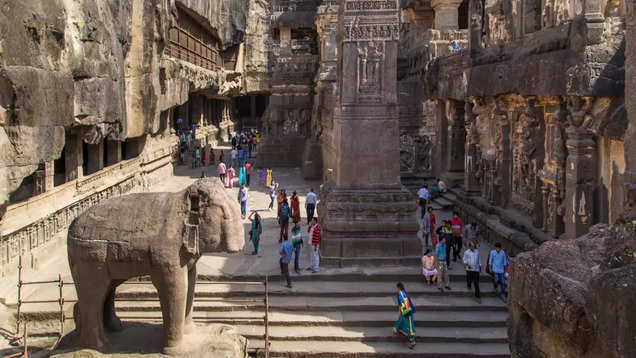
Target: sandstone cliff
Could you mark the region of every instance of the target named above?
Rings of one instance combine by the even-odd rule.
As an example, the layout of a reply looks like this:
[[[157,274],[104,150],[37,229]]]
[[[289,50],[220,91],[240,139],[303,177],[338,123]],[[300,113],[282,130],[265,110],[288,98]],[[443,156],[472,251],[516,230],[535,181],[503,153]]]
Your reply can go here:
[[[249,0],[131,0],[111,1],[89,0],[0,0],[0,205],[7,202],[8,197],[39,164],[59,158],[64,147],[66,133],[71,129],[80,133],[86,143],[96,144],[103,139],[122,140],[160,131],[159,118],[162,111],[187,101],[188,93],[200,89],[217,89],[225,80],[225,73],[209,71],[167,58],[164,53],[169,29],[176,22],[177,6],[202,20],[221,41],[221,47],[226,48],[244,41]]]
[[[632,222],[621,226],[596,225],[587,236],[572,240],[552,241],[544,244],[536,250],[521,254],[513,260],[510,283],[510,314],[509,335],[514,357],[561,357],[566,358],[619,357],[624,358],[636,356],[636,287],[633,280],[636,275],[636,223]]]

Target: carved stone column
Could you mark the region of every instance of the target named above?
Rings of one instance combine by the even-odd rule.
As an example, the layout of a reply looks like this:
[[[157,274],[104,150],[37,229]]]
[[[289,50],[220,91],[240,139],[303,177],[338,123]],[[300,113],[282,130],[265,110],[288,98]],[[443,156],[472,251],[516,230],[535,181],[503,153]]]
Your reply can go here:
[[[336,163],[334,170],[334,183],[321,187],[321,213],[323,233],[322,250],[323,259],[328,263],[340,265],[367,263],[378,264],[404,262],[406,255],[414,263],[421,254],[420,243],[416,236],[415,204],[407,190],[401,187],[399,173],[399,122],[397,102],[397,51],[399,36],[399,8],[397,0],[374,2],[359,0],[346,0],[341,2],[339,21],[342,32],[339,37],[340,61],[338,76],[339,97],[334,116]]]
[[[458,9],[462,2],[462,0],[431,0],[431,6],[435,12],[435,18],[434,23],[435,29],[440,30],[453,30],[459,28],[458,21]]]
[[[481,188],[480,185],[480,180],[482,177],[482,170],[481,166],[482,162],[479,144],[479,134],[477,128],[477,119],[475,114],[473,111],[473,105],[466,101],[464,109],[465,113],[466,137],[465,169],[464,182],[464,190],[467,192],[479,192]]]
[[[590,115],[588,112],[591,106],[591,98],[577,97],[570,97],[567,101],[568,117],[568,126],[566,130],[567,140],[566,144],[568,152],[566,163],[566,199],[565,232],[568,238],[578,237],[588,232],[589,228],[593,223],[594,191],[596,183],[596,143],[592,132],[586,126]]]
[[[624,213],[621,218],[625,221],[636,220],[636,4],[632,1],[628,2],[626,41],[626,61],[625,65],[626,71],[625,78],[626,82],[625,89],[625,102],[627,106],[628,127],[624,137],[624,155],[626,164],[624,178],[625,188],[624,186],[625,194]]]
[[[450,187],[463,184],[464,180],[464,174],[466,130],[464,119],[464,103],[452,100],[446,100],[446,117],[448,126],[446,133],[448,138],[445,142],[446,146],[442,149],[445,153],[446,166],[446,170],[440,175]]]
[[[469,7],[469,29],[470,33],[469,40],[470,51],[472,52],[479,51],[482,47],[482,43],[481,36],[482,38],[483,16],[483,0],[470,0]]]
[[[83,175],[82,164],[83,166],[83,158],[82,141],[81,136],[77,134],[72,133],[66,135],[65,156],[66,182],[72,181],[82,177]]]
[[[565,112],[563,104],[558,101],[556,109],[553,113],[548,113],[546,119],[546,128],[545,147],[546,153],[544,167],[540,173],[541,179],[543,183],[542,189],[543,197],[543,230],[555,237],[559,237],[564,231],[564,217],[565,211],[564,206],[565,202],[565,166],[567,157],[567,153],[564,130]]]
[[[510,174],[512,161],[511,154],[512,152],[510,144],[510,122],[508,118],[508,113],[502,109],[500,104],[497,102],[493,115],[496,130],[495,137],[495,146],[496,148],[494,168],[491,168],[495,171],[493,181],[493,197],[495,204],[501,207],[505,207],[508,203],[510,194]]]

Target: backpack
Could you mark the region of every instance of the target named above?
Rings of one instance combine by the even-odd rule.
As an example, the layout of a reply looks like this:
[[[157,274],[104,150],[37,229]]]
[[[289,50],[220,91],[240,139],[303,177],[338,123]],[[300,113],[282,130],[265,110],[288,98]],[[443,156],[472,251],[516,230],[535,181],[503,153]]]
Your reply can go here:
[[[289,219],[289,207],[285,205],[282,205],[280,211],[280,219],[284,221]]]

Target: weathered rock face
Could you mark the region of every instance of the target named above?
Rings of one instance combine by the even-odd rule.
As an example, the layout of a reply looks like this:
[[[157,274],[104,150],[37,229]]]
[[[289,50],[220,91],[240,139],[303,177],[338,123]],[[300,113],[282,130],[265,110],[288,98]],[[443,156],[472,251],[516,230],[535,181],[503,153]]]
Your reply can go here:
[[[509,334],[514,357],[633,357],[636,353],[636,312],[633,308],[636,304],[636,286],[633,282],[636,271],[636,233],[634,223],[621,227],[596,225],[588,235],[577,239],[545,243],[535,251],[524,253],[513,259],[511,272],[509,306],[511,314]]]
[[[168,44],[168,34],[180,11],[194,17],[219,37],[221,50],[237,44],[244,39],[249,0],[179,0],[175,1],[141,0],[101,1],[95,0],[0,1],[0,170],[0,204],[4,203],[21,182],[42,163],[52,162],[60,156],[70,129],[79,134],[84,142],[95,145],[104,139],[120,141],[166,130],[160,124],[160,112],[187,101],[189,92],[201,89],[218,89],[225,80],[224,74],[167,60],[164,50]]]

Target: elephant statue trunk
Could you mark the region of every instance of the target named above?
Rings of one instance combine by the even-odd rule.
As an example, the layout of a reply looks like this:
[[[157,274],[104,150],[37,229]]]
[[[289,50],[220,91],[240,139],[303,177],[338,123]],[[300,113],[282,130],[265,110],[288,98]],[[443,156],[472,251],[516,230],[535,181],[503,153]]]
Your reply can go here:
[[[149,275],[158,292],[164,324],[164,353],[179,353],[184,327],[193,323],[191,318],[196,278],[196,263],[203,252],[236,252],[242,250],[244,243],[244,233],[239,210],[216,177],[199,180],[183,191],[176,193],[145,193],[133,194],[109,200],[88,210],[73,221],[68,232],[68,253],[70,266],[79,300],[74,308],[78,345],[103,351],[108,347],[105,330],[121,330],[121,323],[114,312],[115,288],[130,278]]]

